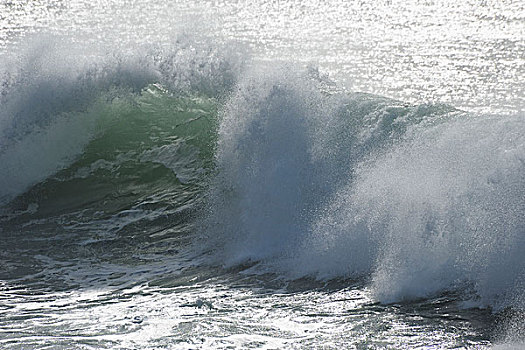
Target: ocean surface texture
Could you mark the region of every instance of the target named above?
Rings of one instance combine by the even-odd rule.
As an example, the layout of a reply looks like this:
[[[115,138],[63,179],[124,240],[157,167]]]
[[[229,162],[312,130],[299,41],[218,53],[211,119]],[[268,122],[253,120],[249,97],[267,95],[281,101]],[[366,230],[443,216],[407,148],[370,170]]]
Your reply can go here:
[[[0,349],[525,349],[525,2],[518,0],[327,0],[189,0],[167,1],[141,0],[0,0]]]

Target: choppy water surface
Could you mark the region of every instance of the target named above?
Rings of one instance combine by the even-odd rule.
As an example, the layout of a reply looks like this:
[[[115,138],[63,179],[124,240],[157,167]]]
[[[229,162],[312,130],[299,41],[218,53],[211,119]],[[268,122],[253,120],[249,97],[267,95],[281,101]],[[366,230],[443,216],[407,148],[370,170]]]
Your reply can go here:
[[[189,348],[518,348],[522,347],[525,268],[525,122],[524,109],[525,53],[525,10],[521,1],[332,2],[259,1],[154,2],[150,1],[4,1],[0,5],[0,347],[8,349]]]

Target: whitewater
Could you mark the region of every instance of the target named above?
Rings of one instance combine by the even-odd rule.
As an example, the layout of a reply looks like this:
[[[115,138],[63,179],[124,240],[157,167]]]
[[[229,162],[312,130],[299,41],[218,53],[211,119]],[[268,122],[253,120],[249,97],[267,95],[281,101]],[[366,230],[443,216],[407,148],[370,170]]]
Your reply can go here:
[[[0,348],[10,349],[284,349],[317,348],[382,349],[423,348],[521,349],[525,347],[525,9],[520,1],[293,1],[82,1],[61,2],[14,0],[0,3]]]

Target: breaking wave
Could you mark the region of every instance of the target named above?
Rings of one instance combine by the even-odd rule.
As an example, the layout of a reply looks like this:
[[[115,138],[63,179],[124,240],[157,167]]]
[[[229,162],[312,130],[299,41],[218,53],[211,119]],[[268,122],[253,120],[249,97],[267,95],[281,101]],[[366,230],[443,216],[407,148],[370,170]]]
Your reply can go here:
[[[521,116],[473,115],[442,105],[410,105],[376,96],[338,91],[314,72],[301,73],[289,66],[279,69],[252,72],[245,75],[227,104],[220,124],[216,157],[218,175],[211,188],[210,207],[206,230],[218,248],[220,259],[228,264],[260,262],[259,266],[296,278],[306,276],[323,279],[364,277],[369,279],[373,294],[382,302],[428,297],[446,291],[462,291],[465,298],[476,304],[500,309],[509,305],[523,307],[525,232],[525,178],[525,119]]]
[[[384,302],[426,297],[446,291],[460,291],[477,305],[499,308],[524,306],[523,286],[525,275],[525,116],[472,115],[445,105],[411,105],[379,96],[346,92],[315,70],[285,65],[274,67],[248,64],[225,49],[181,39],[170,48],[145,49],[144,54],[84,54],[81,49],[65,56],[60,45],[34,46],[14,58],[2,73],[0,124],[0,200],[5,212],[47,213],[90,208],[122,214],[136,203],[145,203],[158,209],[172,202],[181,207],[199,201],[195,239],[208,253],[208,262],[228,266],[250,263],[261,269],[293,278],[308,276],[320,279],[365,278],[377,299]]]

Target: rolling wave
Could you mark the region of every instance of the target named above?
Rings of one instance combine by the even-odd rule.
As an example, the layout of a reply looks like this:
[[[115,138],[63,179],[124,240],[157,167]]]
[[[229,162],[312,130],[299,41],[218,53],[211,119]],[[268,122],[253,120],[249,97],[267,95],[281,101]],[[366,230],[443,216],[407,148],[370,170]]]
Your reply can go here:
[[[314,69],[306,70],[288,65],[270,68],[251,65],[244,67],[218,49],[182,41],[170,49],[151,50],[141,55],[62,56],[57,48],[50,51],[35,49],[21,56],[11,70],[3,72],[0,118],[0,201],[7,210],[27,212],[37,215],[90,208],[120,214],[139,202],[161,209],[169,200],[184,205],[181,197],[202,202],[194,239],[209,252],[209,262],[229,266],[250,262],[263,270],[293,278],[308,276],[319,279],[366,278],[377,300],[385,302],[425,297],[457,289],[478,306],[523,308],[525,203],[525,119],[521,116],[472,115],[445,105],[411,105],[378,96],[343,91]]]

